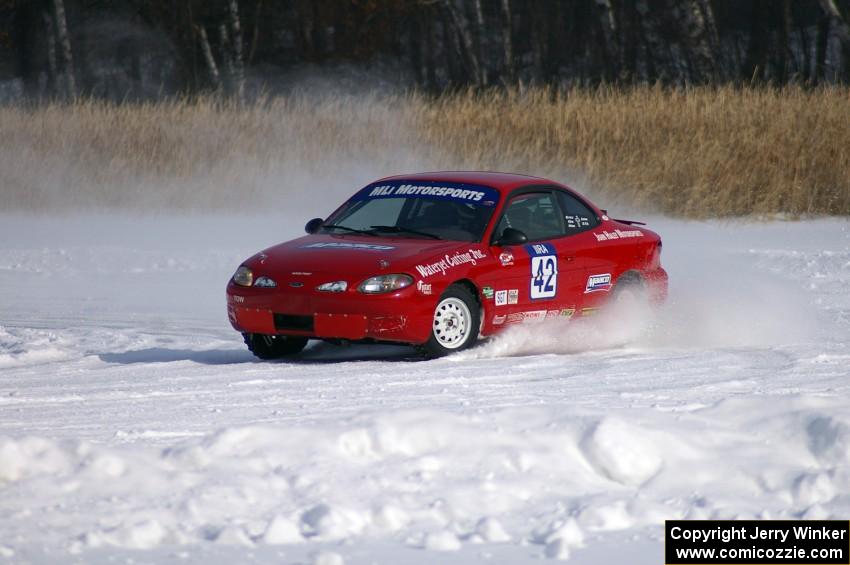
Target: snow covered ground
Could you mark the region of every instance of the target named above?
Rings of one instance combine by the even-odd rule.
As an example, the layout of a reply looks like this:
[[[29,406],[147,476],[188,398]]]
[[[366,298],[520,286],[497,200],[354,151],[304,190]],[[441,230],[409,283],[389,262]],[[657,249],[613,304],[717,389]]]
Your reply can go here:
[[[436,361],[418,361],[407,348],[315,345],[288,363],[254,361],[226,321],[223,286],[242,258],[299,232],[278,217],[31,217],[2,215],[0,230],[0,563],[184,562],[227,563],[537,563],[542,558],[568,558],[573,563],[661,563],[664,518],[849,517],[850,501],[850,222],[838,220],[767,223],[691,223],[657,219],[650,225],[664,236],[664,261],[671,277],[671,301],[661,312],[620,311],[565,325],[517,329],[464,354]]]

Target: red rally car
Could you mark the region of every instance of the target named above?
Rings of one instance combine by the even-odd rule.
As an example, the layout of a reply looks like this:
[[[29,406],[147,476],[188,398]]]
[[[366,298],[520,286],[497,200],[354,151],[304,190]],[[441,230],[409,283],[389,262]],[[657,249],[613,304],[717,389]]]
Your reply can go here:
[[[326,219],[315,218],[305,225],[308,235],[264,250],[242,263],[226,287],[229,322],[242,334],[251,352],[265,360],[300,352],[311,339],[412,344],[430,356],[441,356],[470,347],[482,336],[489,336],[512,324],[587,315],[627,288],[657,304],[667,297],[667,275],[660,263],[661,238],[638,222],[616,220],[567,186],[542,178],[513,174],[478,172],[438,172],[388,177],[365,186]]]

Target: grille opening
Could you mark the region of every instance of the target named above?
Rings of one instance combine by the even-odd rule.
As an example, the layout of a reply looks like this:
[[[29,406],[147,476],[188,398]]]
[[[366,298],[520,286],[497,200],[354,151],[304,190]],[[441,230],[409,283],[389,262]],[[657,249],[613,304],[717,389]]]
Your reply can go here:
[[[278,330],[292,330],[310,332],[314,330],[313,316],[291,315],[276,313],[273,315],[275,328]]]

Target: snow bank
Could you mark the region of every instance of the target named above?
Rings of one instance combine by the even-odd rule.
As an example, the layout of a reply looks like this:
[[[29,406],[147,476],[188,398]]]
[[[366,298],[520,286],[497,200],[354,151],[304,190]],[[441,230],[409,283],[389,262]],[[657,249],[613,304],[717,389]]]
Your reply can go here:
[[[54,503],[39,510],[37,519],[72,551],[103,547],[149,549],[173,544],[284,545],[391,537],[427,551],[453,551],[474,543],[529,543],[530,553],[563,560],[599,533],[655,527],[666,517],[795,517],[813,513],[836,517],[850,508],[837,494],[850,488],[850,475],[846,474],[850,428],[843,420],[847,406],[805,396],[730,401],[682,414],[648,410],[607,416],[567,415],[547,409],[498,411],[483,419],[435,412],[402,412],[332,427],[261,427],[229,428],[203,438],[187,440],[159,450],[141,446],[107,447],[34,438],[0,440],[0,515],[19,517],[0,521],[24,545],[40,535],[20,513],[51,499]],[[68,523],[68,508],[89,509]]]
[[[6,328],[0,324],[0,369],[58,361],[72,357],[74,352],[67,339],[61,338],[56,332],[21,328]]]
[[[598,472],[617,482],[627,485],[637,486],[646,482],[656,475],[663,465],[663,460],[652,440],[636,426],[615,418],[604,418],[593,427],[584,438],[581,445],[587,458]]]
[[[480,347],[447,359],[414,363],[404,348],[315,346],[286,363],[256,363],[227,323],[221,288],[240,259],[301,229],[278,218],[22,219],[0,221],[0,291],[4,296],[0,347],[0,559],[52,563],[70,551],[81,562],[190,558],[211,563],[239,561],[248,552],[266,562],[369,563],[379,547],[386,562],[463,563],[479,559],[516,563],[548,558],[588,564],[621,560],[631,539],[642,540],[644,555],[631,555],[636,563],[657,563],[659,530],[665,518],[842,518],[850,514],[850,406],[846,392],[850,361],[850,225],[840,221],[754,225],[669,223],[660,226],[671,283],[671,302],[657,314],[627,308],[556,326],[518,327]]]

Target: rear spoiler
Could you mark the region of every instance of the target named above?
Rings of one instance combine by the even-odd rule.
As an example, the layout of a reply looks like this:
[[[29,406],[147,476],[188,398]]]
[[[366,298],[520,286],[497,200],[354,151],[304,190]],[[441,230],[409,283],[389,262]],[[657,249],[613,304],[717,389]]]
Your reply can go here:
[[[625,224],[630,225],[646,226],[647,224],[643,222],[630,220],[616,219],[614,219],[614,221]]]
[[[646,223],[637,221],[629,220],[617,219],[613,219],[613,221],[629,225],[636,225],[643,226],[647,225]],[[603,215],[607,216],[608,212],[607,210],[603,209],[601,211]]]

